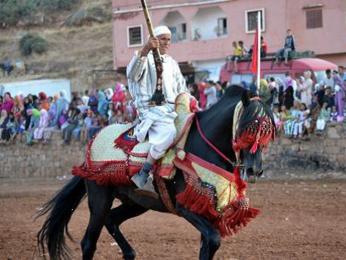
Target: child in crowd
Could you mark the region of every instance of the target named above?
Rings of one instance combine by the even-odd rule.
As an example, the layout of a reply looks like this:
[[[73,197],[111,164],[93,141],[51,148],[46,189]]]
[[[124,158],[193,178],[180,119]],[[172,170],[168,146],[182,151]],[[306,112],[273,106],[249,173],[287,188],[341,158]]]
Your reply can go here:
[[[238,72],[238,66],[237,68],[238,64],[237,63],[240,59],[242,57],[243,51],[241,47],[235,40],[232,44],[233,48],[233,55],[231,59],[233,62],[233,66],[234,64],[233,70],[234,72]]]
[[[326,124],[330,119],[330,114],[331,116],[330,109],[329,107],[328,109],[328,103],[326,102],[324,103],[323,104],[319,114],[316,125],[316,134],[320,134],[325,128]]]
[[[331,108],[330,119],[331,122],[337,122],[337,118],[338,114],[336,108],[336,106],[332,106]]]
[[[285,105],[282,105],[281,108],[280,116],[283,123],[284,133],[287,137],[292,135],[293,129],[293,118],[289,110],[288,111]]]
[[[275,105],[273,109],[273,114],[275,125],[277,129],[278,133],[280,133],[283,127],[283,121],[281,119],[281,114],[280,114],[278,105]]]

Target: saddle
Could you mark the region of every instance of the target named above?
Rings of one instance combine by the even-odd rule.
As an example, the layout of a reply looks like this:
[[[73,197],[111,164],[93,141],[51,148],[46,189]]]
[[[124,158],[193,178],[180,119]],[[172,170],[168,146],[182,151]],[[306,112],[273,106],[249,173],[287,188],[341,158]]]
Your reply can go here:
[[[73,175],[95,181],[100,185],[132,185],[131,178],[134,175],[141,169],[147,157],[151,145],[147,142],[139,143],[133,134],[134,124],[128,124],[114,124],[104,128],[89,142],[86,153],[86,160],[82,165],[73,167],[72,172]],[[178,116],[175,120],[175,124],[177,131],[177,135],[172,145],[168,150],[165,155],[157,164],[155,168],[158,175],[166,179],[170,179],[174,177],[175,169],[173,162],[176,156],[176,152],[184,147],[195,113],[191,112],[190,95],[186,93],[181,93],[176,100],[176,111]]]

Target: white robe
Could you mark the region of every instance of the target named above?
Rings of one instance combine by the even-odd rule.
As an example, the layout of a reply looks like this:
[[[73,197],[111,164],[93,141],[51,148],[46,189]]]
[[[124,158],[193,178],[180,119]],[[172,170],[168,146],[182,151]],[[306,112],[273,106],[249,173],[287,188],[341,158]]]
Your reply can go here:
[[[187,91],[185,80],[181,73],[178,63],[171,57],[167,55],[163,55],[163,72],[162,76],[163,86],[163,94],[167,103],[161,106],[150,106],[150,101],[155,91],[157,79],[155,65],[152,53],[150,52],[147,57],[140,57],[138,53],[135,54],[127,68],[127,75],[129,87],[129,91],[134,101],[134,104],[138,112],[140,122],[135,129],[135,134],[139,142],[143,142],[148,134],[149,136],[149,142],[151,145],[150,154],[156,160],[162,157],[166,151],[173,142],[176,134],[176,130],[174,124],[174,120],[176,117],[174,102],[178,94]]]

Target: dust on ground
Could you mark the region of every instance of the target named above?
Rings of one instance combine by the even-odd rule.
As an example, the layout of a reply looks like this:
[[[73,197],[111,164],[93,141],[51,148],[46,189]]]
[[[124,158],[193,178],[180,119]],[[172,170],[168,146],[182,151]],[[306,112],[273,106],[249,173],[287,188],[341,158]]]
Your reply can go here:
[[[345,259],[346,249],[346,180],[278,180],[274,181],[262,180],[258,183],[249,185],[248,192],[252,206],[261,209],[261,214],[246,227],[241,230],[238,234],[223,241],[215,259]],[[0,231],[0,259],[43,259],[35,254],[36,234],[45,219],[42,218],[34,221],[33,216],[38,208],[63,186],[66,180],[47,180],[28,179],[24,180],[2,181],[0,185],[0,212],[1,216]],[[183,219],[169,214],[164,214],[151,211],[141,216],[130,220],[122,225],[122,230],[137,252],[137,259],[198,259],[199,241],[200,235],[190,224]],[[73,255],[73,259],[81,259],[81,252],[79,244],[87,225],[89,215],[86,200],[84,200],[74,214],[70,223],[70,231],[76,242],[69,242]],[[103,229],[94,259],[122,259],[119,249],[105,229]]]

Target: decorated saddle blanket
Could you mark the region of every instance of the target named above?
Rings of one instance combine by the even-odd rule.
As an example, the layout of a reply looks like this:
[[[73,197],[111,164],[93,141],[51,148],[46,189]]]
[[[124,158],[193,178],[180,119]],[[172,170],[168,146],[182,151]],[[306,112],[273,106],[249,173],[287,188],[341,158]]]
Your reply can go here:
[[[102,129],[88,145],[86,153],[86,160],[82,165],[73,167],[72,174],[78,176],[95,181],[100,185],[132,185],[131,177],[139,171],[143,165],[149,152],[150,146],[148,142],[139,143],[133,134],[134,124],[113,124]],[[156,169],[160,176],[169,179],[173,177],[175,173],[175,169],[173,163],[177,147],[183,147],[187,138],[188,133],[195,114],[190,111],[190,95],[184,93],[178,96],[176,102],[176,110],[178,115],[175,121],[175,125],[177,130],[177,136],[173,144],[164,157],[158,163]]]
[[[185,190],[176,196],[177,202],[194,213],[201,215],[208,219],[220,232],[223,237],[229,235],[236,233],[242,226],[246,226],[249,221],[258,215],[259,210],[254,208],[249,208],[249,199],[245,196],[245,192],[247,184],[240,178],[239,167],[235,168],[234,173],[231,173],[192,154],[187,153],[183,159],[175,158],[174,163],[176,167],[182,170],[186,184]]]

